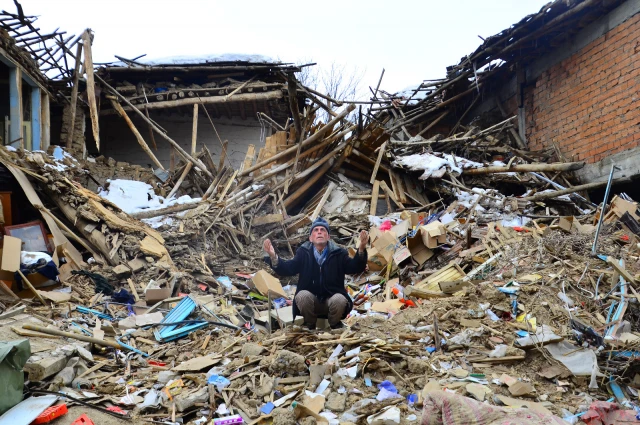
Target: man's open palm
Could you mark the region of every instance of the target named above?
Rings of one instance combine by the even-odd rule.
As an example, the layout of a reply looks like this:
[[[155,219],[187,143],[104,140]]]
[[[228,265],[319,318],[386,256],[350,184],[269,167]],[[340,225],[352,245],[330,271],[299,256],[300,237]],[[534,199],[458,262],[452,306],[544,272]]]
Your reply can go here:
[[[272,258],[274,258],[276,255],[275,250],[270,240],[268,239],[266,239],[263,243],[263,248],[266,253]]]
[[[367,231],[363,230],[360,233],[360,240],[359,249],[360,251],[364,251],[366,248],[367,244],[369,240],[369,235]]]

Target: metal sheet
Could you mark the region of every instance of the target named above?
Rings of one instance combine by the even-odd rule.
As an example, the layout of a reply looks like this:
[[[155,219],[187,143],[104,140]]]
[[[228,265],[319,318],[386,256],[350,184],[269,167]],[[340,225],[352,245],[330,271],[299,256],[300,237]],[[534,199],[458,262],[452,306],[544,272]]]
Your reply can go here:
[[[58,400],[58,396],[52,395],[46,395],[39,397],[31,397],[18,404],[3,414],[0,418],[0,425],[28,425],[40,415],[45,410],[52,405]]]
[[[154,330],[154,335],[157,341],[163,342],[173,340],[185,336],[197,329],[207,326],[208,322],[203,322],[201,323],[188,324],[178,328],[178,326],[174,325],[158,327]],[[173,323],[183,321],[193,312],[197,305],[194,299],[189,296],[186,296],[170,311],[160,323]]]

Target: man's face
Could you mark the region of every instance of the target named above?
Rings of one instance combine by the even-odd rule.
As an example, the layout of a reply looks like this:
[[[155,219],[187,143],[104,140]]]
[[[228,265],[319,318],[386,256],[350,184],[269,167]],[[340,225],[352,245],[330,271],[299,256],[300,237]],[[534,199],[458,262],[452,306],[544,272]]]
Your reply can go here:
[[[316,226],[312,231],[309,237],[309,241],[315,245],[322,245],[326,244],[329,240],[330,236],[326,229],[322,226]]]

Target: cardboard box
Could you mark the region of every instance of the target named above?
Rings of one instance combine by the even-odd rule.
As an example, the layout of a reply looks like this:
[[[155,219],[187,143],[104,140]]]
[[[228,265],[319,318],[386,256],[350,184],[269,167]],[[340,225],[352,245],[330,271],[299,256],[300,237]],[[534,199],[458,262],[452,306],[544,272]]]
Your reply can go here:
[[[154,304],[158,302],[172,297],[177,278],[175,275],[167,284],[167,287],[158,289],[147,289],[145,292],[145,299],[148,305],[150,304]]]
[[[373,243],[384,233],[377,227],[371,227],[370,232],[369,230],[370,243],[373,247]]]
[[[414,228],[419,225],[420,221],[427,217],[427,213],[425,212],[416,213],[414,212],[409,212],[405,211],[400,214],[401,219],[405,220],[409,220],[411,229],[412,228]]]
[[[383,255],[379,253],[375,246],[367,250],[368,256],[368,262],[367,264],[370,271],[380,271],[389,263],[385,259]]]
[[[411,254],[413,260],[415,260],[417,264],[421,266],[423,264],[430,258],[434,255],[433,251],[428,248],[424,245],[423,240],[419,232],[413,237],[407,237],[406,242],[409,250]]]
[[[420,232],[424,245],[428,248],[432,249],[446,242],[446,228],[440,221],[436,221],[420,227]]]
[[[386,231],[381,234],[373,244],[373,245],[377,250],[379,254],[383,256],[387,263],[392,260],[394,254],[398,243],[398,239],[395,234],[391,231]]]
[[[396,265],[400,264],[411,257],[411,254],[408,248],[404,245],[401,245],[396,251],[393,256],[393,260]]]
[[[264,296],[268,296],[269,289],[271,290],[272,296],[277,295],[275,296],[289,298],[285,291],[280,283],[279,279],[274,277],[264,270],[261,270],[256,273],[252,279],[252,281],[256,289]]]

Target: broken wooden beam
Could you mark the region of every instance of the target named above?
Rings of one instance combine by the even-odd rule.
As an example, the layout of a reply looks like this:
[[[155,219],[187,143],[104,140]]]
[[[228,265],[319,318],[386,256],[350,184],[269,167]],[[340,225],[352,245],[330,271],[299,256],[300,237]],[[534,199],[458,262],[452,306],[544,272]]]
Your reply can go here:
[[[541,171],[545,172],[550,171],[574,171],[583,168],[586,162],[569,162],[567,163],[554,163],[548,164],[544,163],[518,164],[510,166],[491,166],[479,168],[475,168],[463,169],[462,174],[465,175],[480,175],[511,172],[536,172]]]
[[[540,193],[530,196],[517,199],[525,201],[535,202],[543,200],[555,198],[561,196],[571,194],[579,191],[596,189],[607,186],[608,181],[603,181],[601,182],[589,183],[565,189],[555,191]],[[614,184],[627,183],[631,181],[629,178],[622,178],[611,181],[613,185]]]
[[[322,210],[322,209],[329,197],[331,193],[337,186],[334,182],[330,182],[329,185],[326,190],[313,212],[310,218],[312,222],[316,220],[316,219],[320,214]]]
[[[93,135],[98,151],[100,150],[99,123],[98,118],[97,101],[95,92],[94,69],[92,57],[91,42],[91,36],[88,29],[82,35],[84,51],[84,68],[86,75],[87,95],[90,113]]]
[[[302,126],[300,116],[300,112],[297,99],[296,86],[296,81],[295,76],[291,73],[287,73],[287,84],[289,104],[295,127],[298,138],[302,137]]]
[[[225,96],[210,96],[206,97],[202,97],[184,98],[173,100],[153,102],[136,105],[130,104],[124,108],[126,111],[146,109],[165,109],[174,108],[182,106],[189,106],[195,104],[214,104],[226,102]],[[274,90],[262,93],[245,93],[237,94],[233,97],[233,101],[238,102],[266,102],[282,98],[283,94],[281,90]],[[99,113],[102,116],[115,114],[115,111],[106,110]]]
[[[116,348],[121,350],[125,348],[117,342],[109,340],[104,340],[70,332],[66,332],[51,328],[44,327],[42,326],[25,324],[21,328],[39,332],[51,335],[61,336],[82,341],[89,342],[94,344],[99,345]]]
[[[380,180],[375,180],[373,186],[372,190],[372,194],[370,197],[371,200],[370,205],[370,215],[372,216],[376,216],[377,204],[379,198]]]
[[[74,71],[74,76],[71,97],[71,103],[70,110],[71,114],[67,137],[66,146],[67,150],[71,149],[73,140],[74,131],[76,115],[78,92],[79,79],[80,75],[81,59],[83,47],[81,43],[78,43],[76,53],[76,61]]]
[[[199,202],[192,202],[190,203],[173,205],[162,209],[147,210],[136,212],[129,214],[132,217],[139,220],[144,219],[156,217],[188,210],[191,209],[197,208],[197,207],[206,203],[204,200]]]
[[[387,142],[385,142],[380,146],[378,156],[373,169],[370,181],[370,184],[373,184],[376,180],[377,173],[382,161],[385,151],[387,144]]]
[[[416,288],[412,286],[408,286],[403,289],[403,294],[408,297],[409,296],[425,299],[438,298],[442,298],[450,296],[442,292],[433,291]]]

